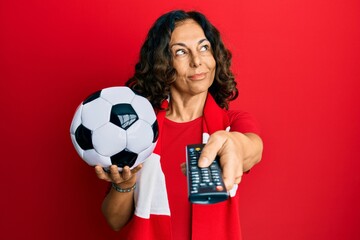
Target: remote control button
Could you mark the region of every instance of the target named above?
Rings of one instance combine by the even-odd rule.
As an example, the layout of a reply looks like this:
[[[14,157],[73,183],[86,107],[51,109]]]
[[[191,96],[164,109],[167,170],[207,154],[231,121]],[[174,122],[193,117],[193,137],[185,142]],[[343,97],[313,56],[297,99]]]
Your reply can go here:
[[[223,191],[224,189],[221,185],[220,186],[216,186],[216,190],[219,191]]]

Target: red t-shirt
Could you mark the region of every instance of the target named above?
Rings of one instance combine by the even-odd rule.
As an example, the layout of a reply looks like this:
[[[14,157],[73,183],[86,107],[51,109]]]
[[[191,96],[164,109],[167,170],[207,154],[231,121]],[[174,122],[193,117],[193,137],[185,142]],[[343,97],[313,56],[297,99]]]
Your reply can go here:
[[[192,121],[183,123],[177,123],[167,119],[165,119],[162,127],[162,131],[167,133],[162,135],[162,154],[161,163],[162,169],[165,175],[168,197],[171,215],[173,240],[178,240],[191,239],[191,205],[188,200],[187,191],[187,184],[185,175],[181,171],[180,164],[186,162],[185,149],[186,145],[201,143],[202,129],[202,116]],[[237,111],[228,111],[228,115],[230,123],[231,131],[236,131],[244,133],[250,132],[259,134],[259,130],[253,117],[248,113]],[[209,214],[211,217],[211,212]]]

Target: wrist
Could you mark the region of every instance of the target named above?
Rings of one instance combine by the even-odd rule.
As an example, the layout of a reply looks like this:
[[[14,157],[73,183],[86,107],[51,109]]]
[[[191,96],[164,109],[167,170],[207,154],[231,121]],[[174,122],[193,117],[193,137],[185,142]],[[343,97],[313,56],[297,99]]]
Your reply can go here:
[[[133,186],[136,182],[136,176],[132,176],[132,177],[128,179],[125,181],[118,183],[113,183],[116,184],[118,187],[123,188],[128,188]]]
[[[133,191],[136,187],[136,181],[134,184],[129,187],[121,187],[117,184],[116,183],[112,183],[112,188],[116,191],[122,193],[127,193]]]

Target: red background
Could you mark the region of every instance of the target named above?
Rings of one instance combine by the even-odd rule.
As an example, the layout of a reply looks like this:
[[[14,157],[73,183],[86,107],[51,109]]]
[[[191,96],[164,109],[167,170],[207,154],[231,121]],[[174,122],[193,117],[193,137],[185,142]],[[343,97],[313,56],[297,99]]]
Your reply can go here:
[[[204,12],[222,33],[224,41],[233,53],[233,67],[242,94],[232,108],[240,108],[253,113],[261,124],[265,146],[263,161],[244,178],[240,188],[243,235],[246,240],[287,239],[360,239],[360,174],[360,124],[360,83],[360,2],[355,0],[278,0],[168,1],[62,0],[33,1],[3,0],[0,4],[0,11],[1,145],[2,164],[1,175],[0,225],[1,239],[117,239],[116,233],[110,231],[100,213],[100,206],[107,185],[97,179],[93,171],[77,155],[70,141],[69,126],[77,105],[90,93],[101,88],[122,84],[132,73],[141,45],[150,26],[161,13],[177,8],[194,9]]]

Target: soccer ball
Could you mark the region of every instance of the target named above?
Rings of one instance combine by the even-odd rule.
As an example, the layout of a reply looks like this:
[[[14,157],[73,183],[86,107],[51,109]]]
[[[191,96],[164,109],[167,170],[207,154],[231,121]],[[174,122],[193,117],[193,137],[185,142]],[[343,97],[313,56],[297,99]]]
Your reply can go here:
[[[111,165],[117,165],[120,172],[124,166],[129,166],[131,169],[143,162],[150,156],[154,149],[158,138],[158,125],[155,113],[149,101],[145,98],[136,94],[129,87],[109,87],[94,93],[84,100],[78,107],[74,115],[70,128],[70,135],[74,146],[77,152],[84,161],[91,166],[99,165],[108,171]]]

